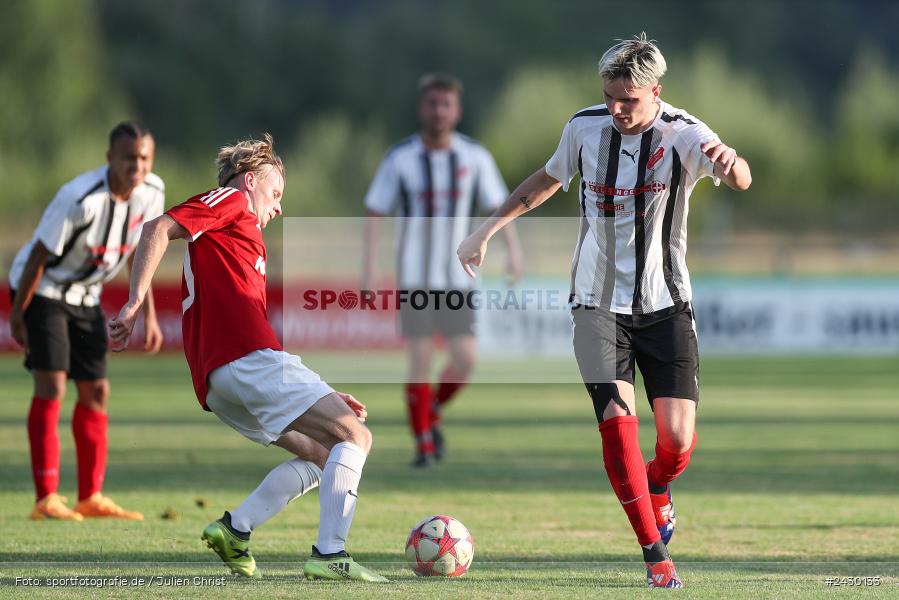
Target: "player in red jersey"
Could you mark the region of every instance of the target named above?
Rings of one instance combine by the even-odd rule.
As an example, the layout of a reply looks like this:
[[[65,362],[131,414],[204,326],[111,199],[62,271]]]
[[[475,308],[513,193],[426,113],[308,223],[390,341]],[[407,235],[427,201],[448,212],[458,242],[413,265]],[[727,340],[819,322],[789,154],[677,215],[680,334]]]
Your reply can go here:
[[[187,239],[182,286],[184,349],[200,405],[249,439],[266,446],[273,444],[293,453],[296,457],[274,468],[240,506],[205,528],[202,537],[234,573],[253,578],[261,576],[248,547],[251,532],[283,509],[289,502],[320,485],[320,523],[317,541],[303,569],[307,578],[348,579],[382,582],[386,579],[355,562],[345,551],[345,542],[355,509],[357,489],[373,436],[363,423],[366,407],[350,395],[337,393],[297,357],[283,351],[266,317],[266,250],[261,230],[281,213],[281,201],[285,183],[283,161],[273,152],[271,135],[261,140],[247,140],[222,148],[218,156],[219,187],[189,199],[146,224],[136,251],[129,299],[109,325],[113,349],[124,349],[158,264],[172,239]]]

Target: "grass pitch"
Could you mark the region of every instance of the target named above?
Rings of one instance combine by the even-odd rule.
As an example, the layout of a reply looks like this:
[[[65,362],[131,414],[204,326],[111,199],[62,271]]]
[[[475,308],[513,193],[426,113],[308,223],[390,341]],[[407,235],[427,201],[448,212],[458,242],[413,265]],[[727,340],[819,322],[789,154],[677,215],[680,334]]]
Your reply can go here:
[[[111,357],[110,453],[105,491],[124,506],[146,513],[147,521],[32,522],[26,519],[33,502],[25,423],[31,384],[17,356],[0,359],[0,519],[4,542],[0,548],[0,596],[37,598],[216,597],[239,595],[270,598],[322,597],[529,598],[620,597],[643,593],[644,572],[638,547],[602,470],[599,438],[589,400],[580,384],[470,386],[446,413],[449,459],[431,472],[414,472],[407,467],[411,452],[398,385],[341,385],[368,404],[375,443],[360,489],[360,498],[348,550],[393,580],[387,585],[305,582],[300,567],[315,540],[318,508],[316,491],[299,500],[253,535],[253,550],[266,578],[253,583],[234,578],[198,538],[204,526],[238,503],[287,453],[255,446],[197,407],[183,357]],[[707,359],[703,361],[698,447],[690,467],[674,486],[679,526],[670,548],[687,586],[685,597],[818,597],[833,591],[826,581],[830,576],[842,592],[884,598],[899,594],[899,373],[894,359]],[[401,562],[406,532],[416,521],[432,513],[452,514],[468,525],[475,539],[475,561],[469,574],[458,580],[416,578]],[[55,588],[15,586],[15,578],[109,578],[144,578],[142,587],[79,587],[70,582]],[[69,426],[73,397],[66,400],[60,431],[63,452],[61,493],[73,498],[76,487],[73,444]],[[641,439],[648,456],[654,444],[648,405],[641,401]]]

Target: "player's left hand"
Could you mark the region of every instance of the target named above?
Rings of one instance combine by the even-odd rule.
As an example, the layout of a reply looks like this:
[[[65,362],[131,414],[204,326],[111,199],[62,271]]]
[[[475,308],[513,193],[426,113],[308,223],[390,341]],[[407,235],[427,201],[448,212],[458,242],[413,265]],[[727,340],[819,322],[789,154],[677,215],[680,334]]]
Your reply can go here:
[[[701,151],[709,158],[716,170],[720,169],[722,176],[727,176],[730,172],[736,162],[737,154],[734,149],[717,140],[713,140],[705,143],[700,146]]]
[[[359,401],[353,396],[351,394],[340,392],[336,392],[339,397],[347,404],[349,408],[353,410],[360,422],[364,422],[367,417],[367,413],[365,405]]]
[[[164,339],[162,332],[157,319],[155,317],[151,318],[145,318],[145,337],[143,349],[147,354],[155,354],[161,349]]]

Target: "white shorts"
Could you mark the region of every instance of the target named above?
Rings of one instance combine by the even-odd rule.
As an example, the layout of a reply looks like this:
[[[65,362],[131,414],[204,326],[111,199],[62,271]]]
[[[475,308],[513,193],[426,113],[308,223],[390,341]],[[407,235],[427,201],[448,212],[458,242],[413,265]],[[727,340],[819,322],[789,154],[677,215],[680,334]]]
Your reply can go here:
[[[266,446],[280,438],[290,423],[306,412],[316,401],[334,391],[318,374],[304,366],[299,356],[270,349],[260,349],[213,370],[208,377],[207,405],[219,419],[249,439]]]

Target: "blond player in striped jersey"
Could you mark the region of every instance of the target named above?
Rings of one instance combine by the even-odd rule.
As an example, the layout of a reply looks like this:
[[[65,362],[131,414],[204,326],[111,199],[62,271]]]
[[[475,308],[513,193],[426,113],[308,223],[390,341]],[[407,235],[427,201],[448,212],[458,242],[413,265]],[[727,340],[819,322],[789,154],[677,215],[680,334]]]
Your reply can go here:
[[[581,224],[571,270],[571,297],[575,357],[593,404],[601,435],[604,467],[641,546],[650,587],[682,587],[667,548],[676,524],[670,484],[687,466],[696,441],[695,418],[698,399],[698,350],[691,305],[692,293],[686,262],[688,201],[693,188],[705,176],[721,180],[736,191],[748,189],[752,180],[748,163],[697,118],[661,100],[661,80],[667,65],[656,44],[644,35],[614,44],[598,63],[605,102],[579,111],[565,125],[559,147],[549,161],[520,185],[490,219],[459,246],[458,257],[470,275],[483,262],[489,238],[516,217],[536,208],[578,175]],[[645,465],[640,451],[634,391],[634,368],[639,366],[655,420],[657,440],[654,458]]]

